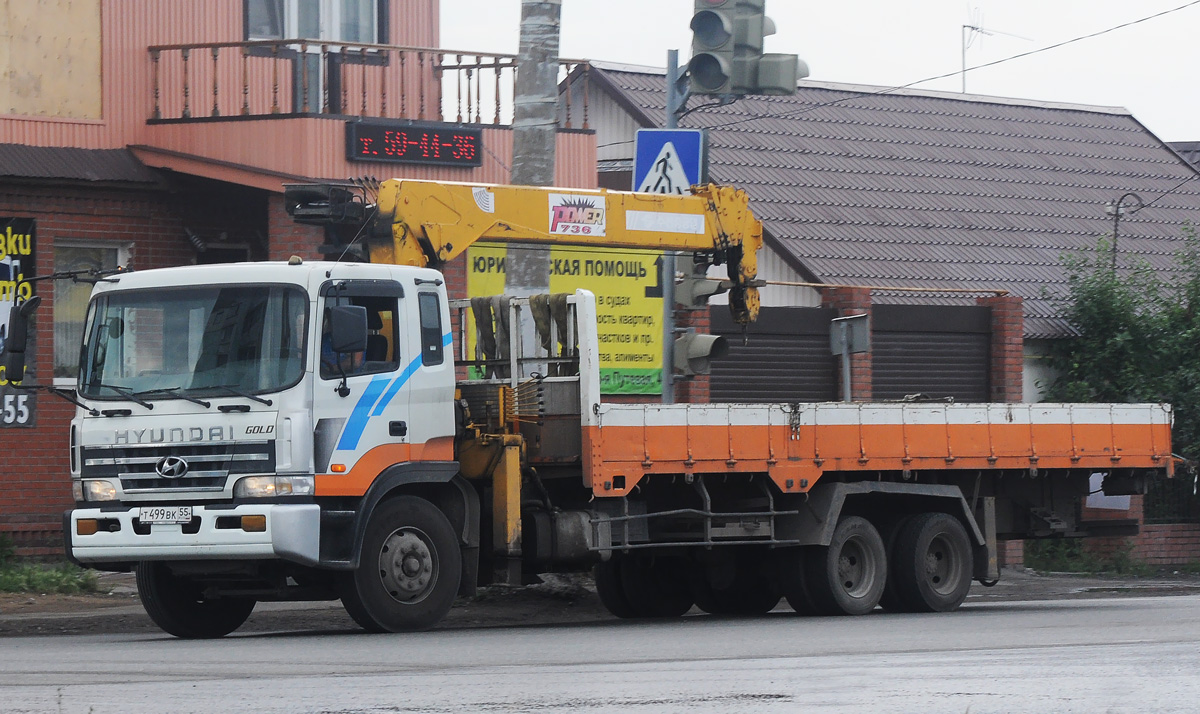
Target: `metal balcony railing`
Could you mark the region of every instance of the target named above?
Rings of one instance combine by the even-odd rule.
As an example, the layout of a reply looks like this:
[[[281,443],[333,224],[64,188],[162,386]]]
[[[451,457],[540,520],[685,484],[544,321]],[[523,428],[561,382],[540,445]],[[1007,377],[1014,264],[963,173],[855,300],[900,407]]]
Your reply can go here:
[[[151,63],[153,100],[152,122],[224,120],[247,117],[334,115],[500,125],[511,124],[517,72],[516,55],[359,43],[326,42],[292,39],[284,40],[157,45],[148,48]],[[590,67],[585,60],[559,59],[560,102],[565,102],[566,128],[571,128],[571,117],[582,118],[582,129],[588,128],[588,84]]]

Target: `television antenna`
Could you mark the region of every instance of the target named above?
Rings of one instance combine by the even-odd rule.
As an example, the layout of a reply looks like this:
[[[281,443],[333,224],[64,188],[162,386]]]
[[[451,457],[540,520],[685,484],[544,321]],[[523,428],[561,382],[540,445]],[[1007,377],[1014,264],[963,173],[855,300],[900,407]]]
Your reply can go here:
[[[983,27],[982,11],[977,7],[971,10],[968,24],[962,25],[961,48],[961,69],[962,93],[966,93],[967,62],[966,57],[967,50],[978,37],[1001,35],[1011,37],[1029,42],[1033,39],[1012,33],[1005,32]]]

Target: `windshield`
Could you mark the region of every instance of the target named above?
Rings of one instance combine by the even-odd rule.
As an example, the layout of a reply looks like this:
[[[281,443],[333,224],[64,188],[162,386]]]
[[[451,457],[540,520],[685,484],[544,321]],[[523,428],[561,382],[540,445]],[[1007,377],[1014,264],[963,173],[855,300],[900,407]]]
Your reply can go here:
[[[104,293],[89,305],[80,360],[79,395],[87,397],[121,399],[135,394],[147,399],[176,398],[182,391],[190,395],[228,395],[231,389],[249,393],[277,391],[297,383],[303,373],[308,307],[307,295],[296,286],[274,285],[205,286]]]

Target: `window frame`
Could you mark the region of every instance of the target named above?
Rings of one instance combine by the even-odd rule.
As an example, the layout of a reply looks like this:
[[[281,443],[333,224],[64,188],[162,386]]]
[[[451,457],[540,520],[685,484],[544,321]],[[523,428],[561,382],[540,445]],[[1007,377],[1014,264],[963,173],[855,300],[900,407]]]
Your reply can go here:
[[[54,265],[54,273],[59,270],[56,259],[55,253],[59,248],[114,249],[118,252],[116,264],[120,266],[128,264],[133,248],[133,242],[95,241],[80,239],[57,239],[51,245],[51,260]],[[52,321],[50,337],[52,362],[50,371],[52,387],[74,391],[78,377],[78,371],[74,377],[56,377],[54,373],[58,365],[55,355],[58,346],[54,337],[54,325]],[[55,299],[60,295],[59,291],[66,283],[58,280],[53,287]],[[91,301],[90,293],[85,305],[83,329],[87,327],[87,311]],[[76,348],[75,361],[78,370],[79,350],[83,340]],[[54,314],[56,320],[60,312],[55,309]]]

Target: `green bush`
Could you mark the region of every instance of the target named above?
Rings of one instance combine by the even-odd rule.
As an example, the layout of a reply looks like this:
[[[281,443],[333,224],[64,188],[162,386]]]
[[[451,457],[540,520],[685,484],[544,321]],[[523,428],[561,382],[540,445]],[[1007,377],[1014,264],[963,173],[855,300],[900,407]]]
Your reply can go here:
[[[69,594],[97,592],[100,588],[94,571],[84,570],[70,563],[51,564],[32,562],[23,562],[17,558],[11,537],[0,533],[0,592],[15,592]]]
[[[1154,568],[1133,559],[1131,542],[1107,555],[1101,555],[1088,550],[1083,539],[1062,539],[1030,540],[1025,541],[1024,558],[1026,567],[1045,572],[1063,572],[1089,574],[1107,574],[1143,576],[1153,574]]]
[[[74,594],[96,592],[100,590],[96,574],[92,571],[82,569],[70,563],[47,564],[35,563],[11,563],[0,568],[0,592],[23,592],[45,594],[51,593],[62,594]]]

